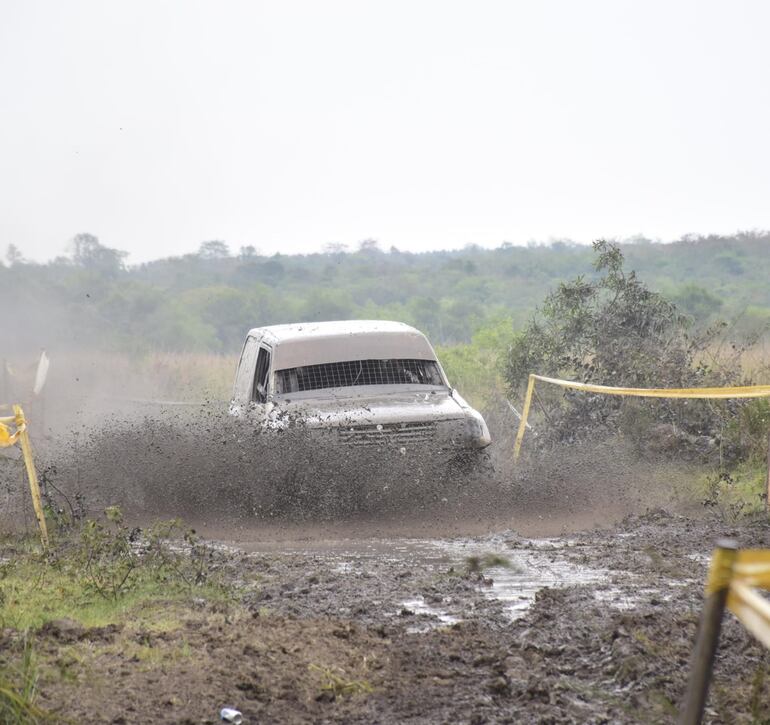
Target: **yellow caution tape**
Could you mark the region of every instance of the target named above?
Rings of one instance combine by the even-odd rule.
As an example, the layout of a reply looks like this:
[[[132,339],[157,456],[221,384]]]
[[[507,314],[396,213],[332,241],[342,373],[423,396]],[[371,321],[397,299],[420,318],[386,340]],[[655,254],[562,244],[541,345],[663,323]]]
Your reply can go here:
[[[717,549],[713,554],[706,587],[706,593],[710,594],[728,587],[736,582],[750,587],[770,589],[770,550],[760,549],[747,549],[736,551],[728,549]]]
[[[715,550],[711,561],[705,593],[709,596],[724,589],[728,589],[726,605],[744,625],[748,631],[770,649],[770,602],[754,590],[758,588],[770,590],[770,550],[758,549],[737,550],[728,548],[720,548]]]
[[[744,583],[731,582],[726,605],[743,624],[749,632],[753,635],[766,647],[770,648],[770,602]]]
[[[13,446],[18,442],[22,434],[26,429],[26,423],[24,423],[19,427],[17,427],[14,433],[11,433],[11,428],[5,423],[10,422],[16,422],[16,418],[0,418],[0,448]]]
[[[733,581],[737,581],[751,587],[770,589],[770,551],[766,550],[744,550],[739,552],[733,567]]]
[[[4,424],[0,422],[0,447],[8,447],[14,444],[16,442],[11,440],[11,435],[9,427]]]
[[[725,399],[770,397],[770,385],[691,388],[639,388],[608,386],[564,380],[534,374],[530,374],[520,423],[514,446],[514,462],[518,459],[523,438],[528,425],[527,420],[535,387],[535,382],[540,381],[568,389],[618,396],[679,399]]]
[[[733,577],[734,568],[738,553],[734,548],[718,548],[713,553],[709,569],[707,581],[705,589],[707,596],[729,587]]]
[[[639,397],[666,398],[717,399],[770,397],[770,385],[718,387],[690,388],[638,388],[607,386],[556,379],[538,375],[533,375],[535,379],[565,388],[611,395]]]

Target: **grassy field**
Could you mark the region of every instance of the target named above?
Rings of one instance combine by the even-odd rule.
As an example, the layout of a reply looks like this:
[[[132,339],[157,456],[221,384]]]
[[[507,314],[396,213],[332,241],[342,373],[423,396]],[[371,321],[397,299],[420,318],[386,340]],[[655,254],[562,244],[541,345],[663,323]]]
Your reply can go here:
[[[0,723],[37,723],[62,720],[37,706],[38,680],[68,680],[68,670],[79,663],[52,660],[34,648],[35,633],[55,631],[60,638],[77,637],[80,631],[104,631],[119,626],[127,642],[121,649],[139,662],[155,656],[149,647],[132,641],[132,632],[169,632],[181,626],[182,613],[201,603],[227,603],[232,596],[213,572],[217,553],[200,543],[176,521],[158,522],[141,534],[124,523],[120,511],[111,507],[102,518],[64,526],[51,519],[52,546],[45,552],[33,536],[6,535],[0,541],[0,637],[7,644],[0,656]]]

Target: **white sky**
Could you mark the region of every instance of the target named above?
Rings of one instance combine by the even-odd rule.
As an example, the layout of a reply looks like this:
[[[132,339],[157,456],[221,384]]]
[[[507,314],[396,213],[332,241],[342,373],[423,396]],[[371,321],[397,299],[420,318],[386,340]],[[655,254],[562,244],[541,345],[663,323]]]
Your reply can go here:
[[[770,227],[770,2],[535,0],[529,2],[420,0],[269,2],[137,0],[0,0],[0,250],[15,242],[29,258],[41,260],[63,253],[74,233],[89,231],[107,245],[129,250],[131,262],[194,251],[204,239],[224,239],[234,249],[250,243],[265,253],[314,251],[329,241],[353,244],[366,237],[412,250],[566,237],[580,240],[642,233],[653,238]]]

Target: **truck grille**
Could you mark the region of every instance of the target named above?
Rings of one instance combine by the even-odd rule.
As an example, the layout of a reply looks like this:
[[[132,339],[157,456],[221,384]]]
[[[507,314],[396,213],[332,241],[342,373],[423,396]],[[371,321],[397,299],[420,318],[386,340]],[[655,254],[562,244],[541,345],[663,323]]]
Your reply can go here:
[[[323,389],[369,385],[444,385],[436,360],[402,359],[370,359],[308,365],[286,369],[277,370],[275,374],[276,390],[282,394]]]
[[[344,443],[357,446],[402,446],[430,441],[434,437],[437,425],[433,422],[418,422],[414,423],[382,424],[378,425],[373,424],[339,428],[339,440]]]

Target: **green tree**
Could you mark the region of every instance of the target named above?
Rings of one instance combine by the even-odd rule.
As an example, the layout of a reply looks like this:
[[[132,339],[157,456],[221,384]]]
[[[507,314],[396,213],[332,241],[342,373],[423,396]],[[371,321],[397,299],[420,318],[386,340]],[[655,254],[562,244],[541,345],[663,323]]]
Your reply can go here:
[[[204,241],[199,245],[198,256],[204,259],[210,260],[219,259],[224,259],[230,257],[230,251],[228,246],[224,241],[218,240]]]
[[[700,354],[712,338],[710,334],[691,336],[689,318],[679,312],[673,303],[645,286],[633,272],[625,272],[620,247],[598,240],[595,244],[597,278],[588,280],[581,276],[561,284],[546,299],[541,310],[512,341],[505,370],[508,385],[514,391],[520,391],[530,373],[578,381],[626,387],[683,388],[739,382],[740,368],[708,366]],[[645,427],[662,422],[672,423],[691,435],[719,436],[724,418],[713,408],[700,401],[689,401],[686,409],[675,401],[663,400],[626,402],[625,398],[572,392],[547,387],[540,392],[549,405],[548,437],[567,438],[594,433],[597,425],[605,425],[612,431],[631,419],[629,427],[637,438],[642,438]]]
[[[204,323],[214,330],[218,343],[218,351],[236,350],[242,342],[247,331],[254,326],[257,314],[253,299],[247,292],[230,287],[221,286],[196,289],[185,293],[182,299],[198,317]]]
[[[723,304],[722,300],[707,289],[701,286],[691,283],[682,287],[672,298],[678,307],[692,316],[695,320],[700,321],[707,320],[715,314],[722,308]]]
[[[6,250],[5,256],[8,264],[12,267],[22,263],[25,261],[23,256],[21,252],[17,246],[13,244],[9,244]]]
[[[304,321],[322,321],[350,319],[352,306],[351,301],[345,293],[334,290],[317,289],[310,292],[303,307],[302,317]]]
[[[521,386],[531,372],[603,384],[643,387],[676,387],[691,377],[694,348],[687,331],[688,321],[669,300],[647,288],[633,272],[623,270],[623,256],[618,246],[602,240],[593,244],[597,256],[594,267],[601,275],[593,281],[580,276],[571,281],[560,283],[555,291],[547,296],[541,310],[513,341],[507,364],[507,378],[513,389]]]
[[[115,278],[124,268],[124,261],[128,253],[102,245],[96,236],[88,233],[79,233],[72,239],[73,260],[76,265],[96,274],[109,278]]]
[[[378,240],[372,238],[368,238],[359,242],[358,245],[359,252],[363,254],[376,254],[381,253],[381,251]]]

